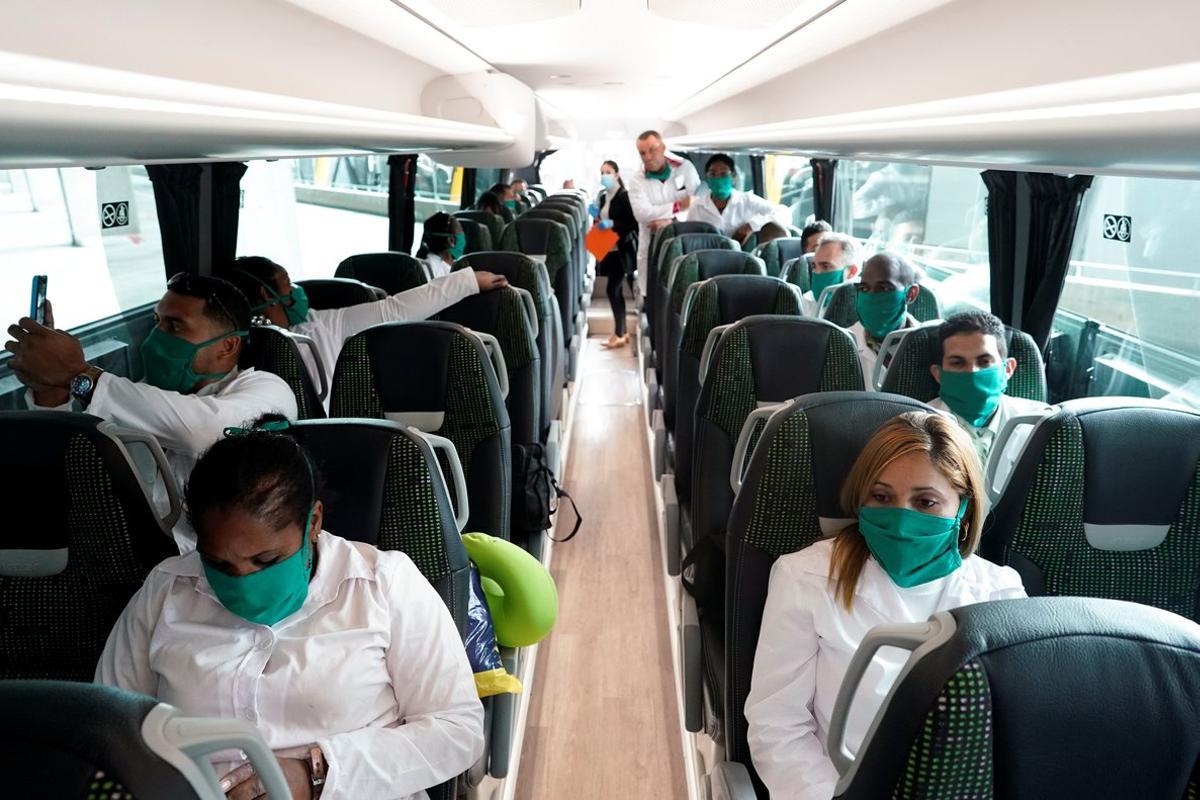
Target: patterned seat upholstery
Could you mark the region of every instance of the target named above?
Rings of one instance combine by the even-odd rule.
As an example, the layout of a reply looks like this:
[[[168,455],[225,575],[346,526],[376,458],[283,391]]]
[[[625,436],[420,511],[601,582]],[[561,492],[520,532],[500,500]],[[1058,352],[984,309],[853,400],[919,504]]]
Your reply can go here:
[[[484,210],[464,210],[453,213],[460,220],[469,220],[482,224],[487,228],[491,242],[491,249],[500,246],[506,222],[499,216]]]
[[[566,355],[560,319],[550,288],[545,266],[523,254],[499,251],[471,253],[454,264],[453,269],[472,268],[504,275],[511,285],[529,292],[539,315],[536,341],[541,369],[540,440],[545,442],[552,420],[560,418],[562,395],[561,389],[565,384],[565,369]]]
[[[1200,634],[1195,626],[1173,615],[1115,601],[1074,598],[1033,598],[976,604],[936,614],[929,632],[925,623],[909,626],[912,645],[928,640],[927,649],[909,661],[852,763],[834,757],[842,776],[833,796],[841,800],[1022,797],[1157,798],[1192,800],[1200,789],[1200,726],[1196,726],[1195,709],[1200,702]],[[882,640],[869,633],[861,647],[876,648]]]
[[[724,742],[728,759],[746,765],[762,798],[767,796],[753,769],[746,741],[747,725],[743,711],[755,655],[771,567],[778,557],[801,549],[842,527],[844,516],[838,495],[849,469],[877,427],[898,414],[915,410],[932,411],[922,403],[903,396],[860,392],[829,392],[799,397],[771,417],[755,447],[729,517],[725,551],[727,559],[723,629],[725,642],[724,701]]]
[[[1130,398],[1089,398],[1065,402],[1033,430],[1004,492],[992,512],[981,549],[988,558],[1019,570],[1029,595],[1071,595],[1126,600],[1159,607],[1200,622],[1200,413],[1150,400]]]
[[[335,272],[335,277],[355,279],[376,288],[381,289],[388,295],[394,294],[421,286],[428,282],[425,265],[420,261],[406,253],[390,252],[368,253],[349,256],[340,263]]]
[[[463,327],[448,322],[430,321],[379,324],[348,339],[337,361],[331,393],[330,418],[385,418],[445,437],[455,444],[466,478],[470,510],[468,529],[508,539],[511,495],[511,427],[494,369],[482,342]]]
[[[501,244],[501,249],[534,257],[545,265],[550,286],[559,306],[560,320],[565,339],[570,339],[574,332],[573,328],[577,302],[571,270],[573,263],[573,244],[568,225],[553,220],[533,218],[525,216],[505,228]]]
[[[239,367],[243,369],[250,368],[273,373],[285,381],[296,397],[299,419],[319,419],[325,417],[322,397],[301,355],[299,347],[304,346],[302,338],[284,329],[271,325],[254,325],[239,357]],[[318,369],[325,369],[319,358],[313,358]]]
[[[651,336],[655,352],[659,357],[659,382],[662,383],[664,374],[661,368],[661,363],[668,324],[669,281],[671,277],[673,266],[677,260],[688,254],[702,250],[726,250],[740,253],[740,249],[733,240],[720,234],[682,234],[666,242],[660,250],[658,266],[654,283],[650,285],[650,296],[647,301],[654,305],[654,319]]]
[[[343,308],[386,298],[386,292],[382,289],[371,286],[358,280],[346,278],[330,278],[326,279],[310,279],[297,281],[304,288],[312,309],[319,310]]]
[[[855,296],[858,286],[858,281],[840,284],[834,291],[832,298],[824,313],[824,318],[842,327],[850,327],[859,321],[855,307]],[[916,299],[908,308],[908,312],[920,322],[927,322],[941,318],[941,306],[936,294],[928,285],[920,284],[921,290]]]
[[[905,395],[926,402],[939,396],[940,388],[930,371],[929,366],[938,361],[938,324],[934,323],[914,329],[903,338],[884,376],[881,391]],[[1017,361],[1017,367],[1004,392],[1010,396],[1045,402],[1047,393],[1044,362],[1038,346],[1028,334],[1006,326],[1006,341],[1009,355]]]
[[[535,210],[549,209],[570,215],[575,224],[573,239],[575,246],[575,285],[578,292],[579,302],[576,307],[577,311],[581,306],[586,289],[585,281],[587,261],[587,253],[585,238],[590,222],[586,201],[574,194],[560,193],[551,196],[537,206]]]
[[[735,275],[764,276],[762,262],[754,256],[734,250],[700,250],[674,260],[669,278],[663,317],[664,331],[662,352],[663,378],[663,404],[664,420],[668,431],[674,434],[676,427],[676,404],[684,305],[689,288],[698,282],[707,280],[716,276]]]
[[[493,250],[494,245],[489,228],[484,223],[459,217],[458,222],[463,231],[465,240],[465,253]]]
[[[562,224],[568,233],[569,245],[566,275],[570,300],[571,324],[563,328],[570,333],[577,333],[575,322],[581,307],[580,300],[585,249],[583,243],[583,237],[572,210],[560,206],[556,207],[548,200],[520,217],[521,221],[534,220],[550,220]]]
[[[763,260],[768,274],[775,277],[780,276],[784,263],[792,259],[802,257],[804,254],[802,238],[787,238],[774,239],[761,247],[758,253]]]
[[[805,254],[797,258],[790,259],[784,263],[780,275],[781,279],[797,287],[803,293],[811,291],[811,272],[813,261],[813,254]]]
[[[68,412],[0,412],[0,478],[10,499],[4,534],[0,539],[0,679],[27,678],[90,681],[113,624],[154,566],[179,552],[170,534],[173,519],[161,520],[148,501],[133,463],[129,460],[113,426],[93,416]]]
[[[657,298],[658,271],[662,249],[673,239],[686,233],[696,233],[719,234],[718,230],[709,223],[694,221],[675,221],[655,231],[651,235],[647,251],[646,274],[643,278],[647,293],[645,307],[652,343],[658,321],[654,318],[658,308],[650,301]]]

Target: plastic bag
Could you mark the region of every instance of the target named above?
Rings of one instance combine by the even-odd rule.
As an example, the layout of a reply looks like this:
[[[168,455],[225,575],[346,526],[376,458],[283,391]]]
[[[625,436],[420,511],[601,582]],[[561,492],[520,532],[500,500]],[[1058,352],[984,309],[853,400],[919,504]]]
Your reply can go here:
[[[523,689],[519,680],[505,670],[501,659],[491,616],[484,594],[479,573],[473,563],[470,567],[470,582],[467,615],[467,633],[465,643],[467,655],[473,672],[478,694],[481,698],[507,693],[519,694]]]

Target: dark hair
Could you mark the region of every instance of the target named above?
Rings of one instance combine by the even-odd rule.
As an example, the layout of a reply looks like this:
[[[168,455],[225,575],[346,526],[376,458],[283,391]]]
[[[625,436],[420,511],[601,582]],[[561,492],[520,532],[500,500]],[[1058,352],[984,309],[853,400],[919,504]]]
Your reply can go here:
[[[711,156],[707,161],[705,165],[705,173],[715,163],[724,164],[729,167],[730,171],[736,173],[737,171],[734,160],[726,154],[720,153]]]
[[[806,244],[809,238],[815,234],[832,232],[832,226],[827,222],[823,220],[817,220],[806,225],[803,229],[801,235],[801,242],[803,247]]]
[[[286,434],[263,430],[261,425],[287,421],[279,415],[263,415],[247,429],[231,429],[230,434],[209,448],[196,463],[187,482],[186,499],[189,519],[194,529],[199,531],[206,513],[214,509],[243,510],[277,530],[293,523],[303,527],[314,503],[323,494],[320,474],[310,457],[296,441]]]
[[[779,238],[786,238],[788,235],[788,230],[777,222],[769,221],[762,226],[757,232],[757,243],[761,245]]]
[[[221,278],[182,272],[171,277],[166,286],[168,291],[187,296],[199,298],[205,300],[204,315],[215,322],[231,331],[248,331],[251,323],[251,310],[246,297],[240,289],[232,283]]]
[[[620,166],[613,160],[606,160],[602,162],[602,166],[610,166],[613,170],[616,177],[617,184],[623,189],[625,188],[622,180],[620,176]]]
[[[438,212],[425,220],[421,246],[417,253],[417,258],[424,258],[432,253],[440,255],[450,248],[454,235],[454,217],[444,212]]]
[[[496,214],[501,214],[502,203],[499,196],[489,190],[480,195],[475,205],[476,209],[486,211]]]
[[[938,329],[938,346],[933,363],[941,365],[944,354],[944,342],[952,336],[964,333],[977,333],[995,336],[998,351],[1001,361],[1006,360],[1008,356],[1005,327],[999,318],[990,313],[982,311],[967,311],[954,314],[941,323]]]
[[[279,274],[285,271],[283,267],[270,259],[262,256],[244,256],[236,259],[221,270],[221,275],[240,290],[248,301],[251,307],[259,305],[260,291],[265,286],[279,293]]]
[[[492,193],[498,198],[503,196],[507,192],[511,190],[511,185],[507,183],[499,182],[489,188],[488,192]]]

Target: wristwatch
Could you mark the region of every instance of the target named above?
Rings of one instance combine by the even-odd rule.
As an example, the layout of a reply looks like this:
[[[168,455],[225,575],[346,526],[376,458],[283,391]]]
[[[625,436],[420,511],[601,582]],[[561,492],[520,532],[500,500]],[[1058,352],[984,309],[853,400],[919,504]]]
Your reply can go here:
[[[89,365],[85,371],[73,377],[71,381],[69,391],[72,397],[87,405],[90,401],[103,370],[96,366]]]
[[[314,746],[309,749],[309,772],[311,784],[311,797],[315,800],[320,797],[326,780],[327,770],[327,765],[320,747]]]

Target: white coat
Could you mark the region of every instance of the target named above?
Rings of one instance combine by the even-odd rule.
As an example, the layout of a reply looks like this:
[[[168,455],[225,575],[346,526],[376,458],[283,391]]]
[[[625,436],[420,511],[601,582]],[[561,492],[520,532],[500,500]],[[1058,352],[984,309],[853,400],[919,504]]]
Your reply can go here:
[[[861,322],[856,322],[847,329],[855,339],[856,345],[863,374],[864,386],[867,391],[874,391],[873,380],[873,375],[878,357],[878,352],[872,348],[871,343]],[[920,323],[910,314],[906,314],[902,327],[907,328],[917,327]]]
[[[910,589],[899,588],[872,558],[867,559],[856,588],[852,610],[845,609],[828,579],[833,540],[824,540],[800,551],[780,557],[773,566],[745,713],[748,723],[748,744],[755,767],[774,800],[829,800],[839,776],[826,751],[826,739],[836,699],[850,659],[867,632],[877,625],[924,621],[934,613],[974,603],[1026,596],[1016,570],[997,566],[975,555],[965,560],[960,568],[942,578]],[[847,721],[845,743],[856,754],[871,723],[909,654],[887,647],[876,654],[865,675]]]
[[[717,208],[710,191],[705,189],[696,195],[686,217],[688,221],[707,222],[717,228],[722,234],[732,237],[735,231],[743,225],[748,223],[752,231],[756,231],[765,224],[772,221],[786,223],[786,209],[771,203],[751,192],[734,190],[723,211]]]
[[[993,444],[1009,420],[1018,416],[1044,414],[1050,412],[1050,406],[1040,402],[1002,394],[997,409],[983,426],[977,428],[952,412],[940,397],[930,400],[929,406],[952,417],[970,436],[982,466],[986,469],[991,458],[1001,459],[996,468],[995,485],[1001,487],[1005,485],[1017,460],[1023,451],[1032,430],[1031,426],[1020,426],[1010,437],[1003,453],[993,452]]]
[[[644,167],[637,170],[627,182],[630,202],[633,213],[639,224],[638,272],[643,293],[645,289],[646,264],[651,236],[649,223],[659,220],[673,220],[679,217],[678,201],[696,193],[700,185],[700,178],[693,164],[687,159],[668,152],[666,158],[671,167],[671,174],[665,182],[646,177]]]
[[[425,791],[468,769],[484,748],[483,712],[461,638],[442,599],[404,553],[383,551],[322,532],[317,543],[320,559],[300,610],[272,626],[251,623],[224,609],[207,582],[198,553],[166,560],[155,568],[118,618],[97,666],[96,682],[157,697],[191,715],[242,719],[255,725],[270,748],[277,750],[313,744],[320,746],[330,766],[322,800],[369,798],[427,798]]]

